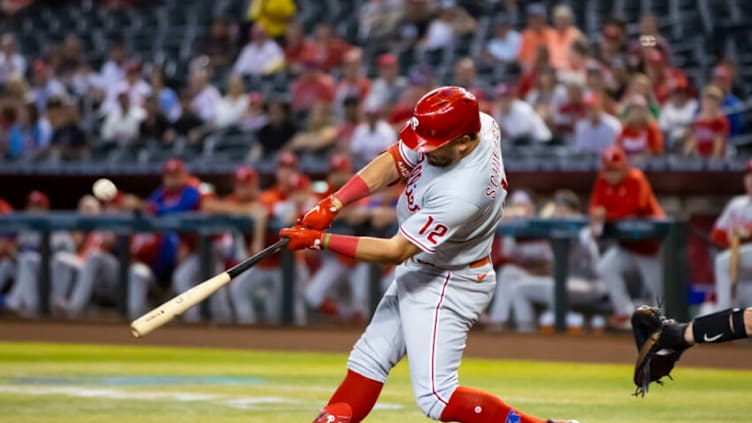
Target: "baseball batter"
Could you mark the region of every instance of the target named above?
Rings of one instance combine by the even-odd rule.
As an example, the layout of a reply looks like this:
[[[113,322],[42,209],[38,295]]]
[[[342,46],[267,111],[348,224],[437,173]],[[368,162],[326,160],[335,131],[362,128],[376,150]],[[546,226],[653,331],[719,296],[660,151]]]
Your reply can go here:
[[[716,255],[714,263],[715,282],[717,299],[717,306],[719,310],[732,307],[732,282],[730,273],[731,251],[729,247],[732,234],[736,233],[740,237],[741,243],[739,250],[738,273],[740,280],[736,288],[736,299],[740,306],[752,306],[752,281],[741,279],[752,275],[752,245],[749,241],[752,234],[752,160],[747,164],[747,172],[744,178],[746,194],[735,197],[728,203],[720,216],[714,224],[712,235],[713,240],[724,249]]]
[[[364,261],[398,264],[394,280],[383,297],[368,327],[349,356],[346,377],[314,422],[339,423],[360,422],[369,414],[392,367],[407,354],[415,398],[422,411],[433,420],[475,423],[488,422],[541,423],[545,421],[526,415],[488,393],[458,385],[458,371],[468,332],[488,304],[494,291],[495,279],[489,256],[494,233],[502,214],[507,187],[501,153],[499,127],[492,117],[479,112],[478,100],[464,88],[442,87],[429,92],[417,102],[413,116],[401,130],[399,141],[371,162],[338,191],[325,199],[301,218],[296,226],[282,230],[279,235],[290,238],[289,249],[325,249]],[[398,203],[399,231],[391,238],[355,237],[324,232],[341,208],[397,181],[402,177],[408,180]]]

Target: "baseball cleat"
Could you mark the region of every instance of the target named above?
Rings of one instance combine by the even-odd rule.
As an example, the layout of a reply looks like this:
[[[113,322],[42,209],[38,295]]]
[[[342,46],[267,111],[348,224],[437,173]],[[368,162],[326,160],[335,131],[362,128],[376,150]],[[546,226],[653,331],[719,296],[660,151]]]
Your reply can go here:
[[[314,423],[350,423],[352,416],[352,410],[350,405],[346,403],[336,403],[325,406],[313,422]]]

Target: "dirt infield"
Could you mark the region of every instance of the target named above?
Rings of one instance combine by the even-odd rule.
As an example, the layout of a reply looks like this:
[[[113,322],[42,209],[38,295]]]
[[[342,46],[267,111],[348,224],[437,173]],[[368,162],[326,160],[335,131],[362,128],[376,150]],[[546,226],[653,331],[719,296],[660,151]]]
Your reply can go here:
[[[0,341],[38,341],[51,342],[165,346],[267,350],[333,352],[345,353],[349,351],[361,332],[361,328],[282,328],[226,327],[199,325],[174,325],[166,327],[142,339],[134,339],[126,324],[102,323],[73,323],[34,321],[2,321],[0,325]],[[479,358],[496,358],[576,362],[633,363],[635,356],[635,346],[629,335],[572,336],[550,336],[472,331],[467,344],[467,356]],[[746,369],[752,369],[752,343],[744,343],[702,346],[689,350],[682,359],[682,366]]]

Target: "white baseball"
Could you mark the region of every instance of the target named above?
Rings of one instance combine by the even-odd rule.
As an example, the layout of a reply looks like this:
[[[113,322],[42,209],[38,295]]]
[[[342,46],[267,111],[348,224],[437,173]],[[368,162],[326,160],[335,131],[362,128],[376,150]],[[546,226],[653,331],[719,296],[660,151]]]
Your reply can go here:
[[[96,180],[92,187],[93,195],[98,199],[102,201],[108,201],[113,199],[117,194],[117,189],[115,185],[111,180],[105,178],[101,178]]]

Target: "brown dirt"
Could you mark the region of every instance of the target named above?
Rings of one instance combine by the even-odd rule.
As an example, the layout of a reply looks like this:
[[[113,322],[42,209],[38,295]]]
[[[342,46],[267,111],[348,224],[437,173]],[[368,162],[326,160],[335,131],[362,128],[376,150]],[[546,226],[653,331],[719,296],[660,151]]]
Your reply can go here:
[[[70,343],[92,343],[126,345],[174,346],[266,350],[332,352],[345,353],[349,351],[363,328],[346,327],[326,328],[277,328],[194,325],[171,325],[140,339],[133,338],[126,324],[32,321],[2,321],[0,325],[0,341],[36,341]],[[562,335],[547,336],[473,331],[468,341],[466,356],[480,358],[494,358],[576,362],[625,363],[632,364],[636,355],[634,343],[629,335],[572,336]],[[681,362],[681,366],[709,367],[739,369],[752,369],[752,342],[697,346],[686,353]]]

